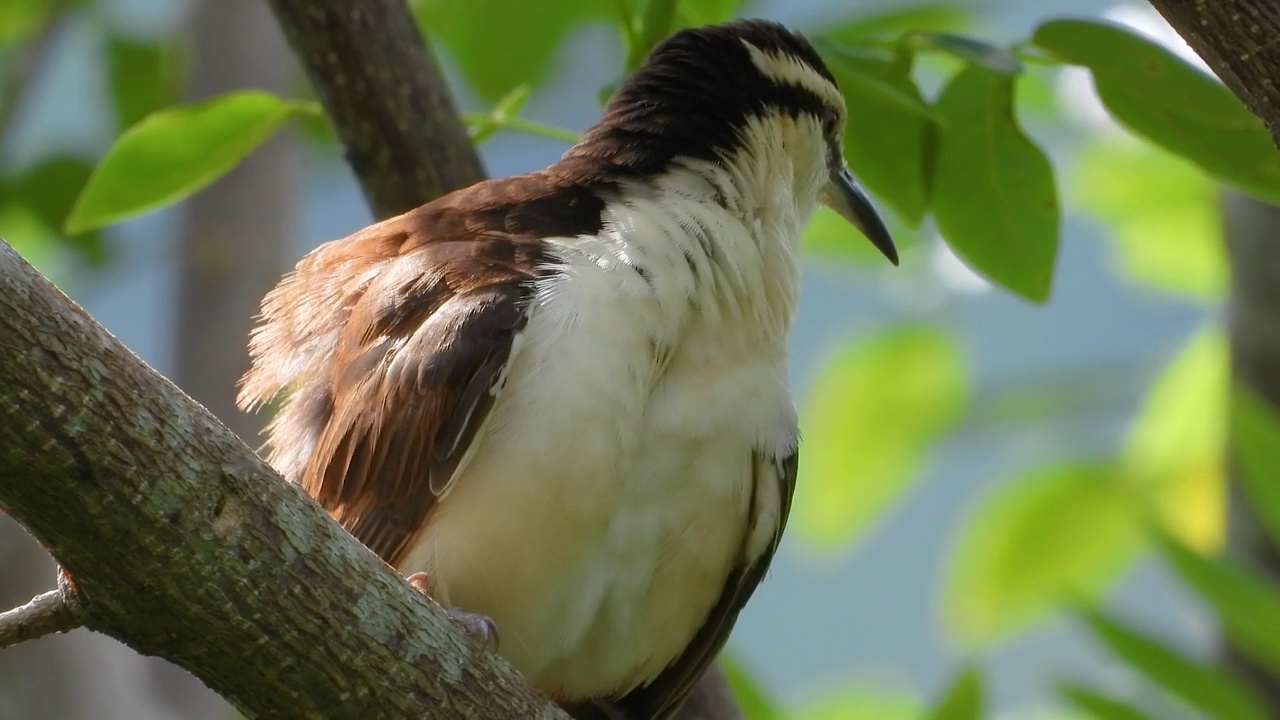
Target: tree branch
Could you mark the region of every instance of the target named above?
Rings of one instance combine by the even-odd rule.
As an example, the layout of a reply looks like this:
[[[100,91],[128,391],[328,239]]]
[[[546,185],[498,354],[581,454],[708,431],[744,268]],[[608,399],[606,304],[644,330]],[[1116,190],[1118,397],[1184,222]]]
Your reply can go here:
[[[1280,4],[1270,0],[1150,0],[1151,4],[1205,61],[1224,83],[1267,125],[1276,144],[1280,147],[1280,82],[1275,68],[1280,68]]]
[[[39,595],[24,605],[0,614],[0,649],[4,648],[51,634],[67,632],[82,626],[82,607],[74,587],[65,573],[60,571],[58,575],[58,588]]]
[[[0,505],[40,540],[74,579],[85,626],[183,666],[252,717],[564,718],[563,714],[533,692],[506,663],[469,642],[441,610],[401,580],[292,484],[284,482],[225,427],[139,359],[0,241]]]
[[[484,178],[484,172],[438,67],[403,0],[270,0],[271,7],[334,125],[367,200],[378,218],[399,214],[451,190],[470,185]]]

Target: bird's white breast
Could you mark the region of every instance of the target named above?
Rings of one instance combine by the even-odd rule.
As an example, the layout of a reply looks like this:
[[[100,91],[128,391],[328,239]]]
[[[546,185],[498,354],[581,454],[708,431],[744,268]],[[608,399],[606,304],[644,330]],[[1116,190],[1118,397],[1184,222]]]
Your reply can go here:
[[[786,455],[796,443],[795,417],[786,382],[785,341],[797,289],[793,220],[747,219],[716,202],[717,177],[692,172],[625,193],[630,201],[609,203],[601,236],[553,239],[561,264],[541,282],[499,398],[466,466],[401,567],[402,572],[432,573],[439,602],[490,615],[499,627],[500,651],[538,686],[562,699],[619,693],[654,678],[684,648],[718,598],[730,570],[763,552],[771,531],[745,538],[750,513],[764,513],[777,524],[777,488],[763,488],[753,508],[753,450]]]

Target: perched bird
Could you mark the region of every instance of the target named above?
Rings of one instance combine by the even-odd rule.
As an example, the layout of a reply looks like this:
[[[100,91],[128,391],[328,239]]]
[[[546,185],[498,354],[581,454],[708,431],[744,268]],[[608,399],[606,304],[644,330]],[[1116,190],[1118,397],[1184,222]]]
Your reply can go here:
[[[783,531],[797,472],[798,421],[788,387],[786,342],[800,286],[800,235],[819,203],[835,208],[896,264],[890,235],[842,160],[845,103],[828,68],[805,38],[771,21],[744,20],[679,32],[661,44],[617,90],[597,123],[559,161],[535,173],[477,183],[312,251],[265,299],[239,401],[246,409],[285,396],[269,432],[270,460],[285,477],[300,484],[360,540],[405,575],[425,573],[438,603],[492,619],[500,636],[499,651],[539,689],[579,718],[670,718],[723,645],[742,607],[763,577]]]

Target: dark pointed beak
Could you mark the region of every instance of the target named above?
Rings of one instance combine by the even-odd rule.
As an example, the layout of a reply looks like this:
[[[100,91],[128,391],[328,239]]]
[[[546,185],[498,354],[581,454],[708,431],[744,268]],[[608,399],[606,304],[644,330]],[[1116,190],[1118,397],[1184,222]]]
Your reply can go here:
[[[866,192],[854,178],[847,167],[842,166],[831,172],[831,177],[823,198],[824,204],[833,209],[861,231],[889,260],[893,265],[898,266],[898,253],[888,230]]]

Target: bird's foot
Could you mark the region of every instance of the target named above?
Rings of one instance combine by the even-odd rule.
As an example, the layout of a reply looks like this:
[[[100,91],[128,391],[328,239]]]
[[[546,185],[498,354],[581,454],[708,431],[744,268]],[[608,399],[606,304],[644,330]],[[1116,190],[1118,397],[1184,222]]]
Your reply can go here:
[[[446,607],[446,611],[451,618],[460,625],[469,637],[493,651],[498,650],[499,638],[497,626],[493,619],[483,614],[471,612],[457,607]],[[416,572],[405,578],[410,585],[427,596],[433,596],[434,580],[427,572]]]

